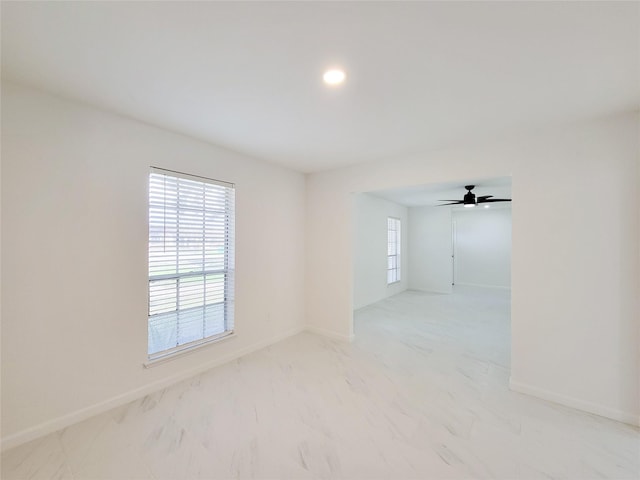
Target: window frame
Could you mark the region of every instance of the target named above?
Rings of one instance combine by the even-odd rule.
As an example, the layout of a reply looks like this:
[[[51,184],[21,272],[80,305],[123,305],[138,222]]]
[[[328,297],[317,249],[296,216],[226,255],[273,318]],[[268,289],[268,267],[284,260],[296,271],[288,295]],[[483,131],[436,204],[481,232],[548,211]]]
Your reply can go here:
[[[147,361],[144,366],[149,367],[186,353],[192,352],[200,348],[220,341],[235,336],[234,317],[235,277],[235,184],[206,177],[151,166],[148,175],[147,226],[147,293],[148,297],[147,316]],[[224,195],[225,200],[224,215],[224,233],[223,268],[214,270],[204,269],[205,256],[203,243],[202,271],[194,271],[180,272],[178,264],[176,266],[177,273],[158,275],[151,275],[151,215],[152,204],[151,191],[153,174],[162,175],[178,181],[181,179],[225,188]],[[206,277],[212,273],[224,275],[223,284],[223,299],[221,303],[223,311],[223,325],[224,331],[207,336],[203,333],[203,338],[179,344],[179,337],[176,337],[177,346],[150,353],[151,342],[150,338],[151,322],[153,317],[167,312],[151,315],[151,282],[166,279],[176,279],[176,295],[179,296],[179,283],[180,279],[198,276]],[[178,297],[176,297],[176,320],[178,329],[180,320],[178,313],[200,308],[205,309],[209,304],[204,303],[201,307],[189,307],[180,309]],[[180,246],[176,238],[176,255],[179,256]],[[207,208],[203,205],[202,209],[203,219]],[[204,219],[202,223],[204,229],[207,223]],[[176,200],[176,208],[178,208],[178,200]],[[203,303],[206,298],[206,293],[203,298]]]
[[[387,286],[401,282],[401,220],[401,218],[388,216],[387,219]],[[396,248],[392,248],[392,240],[395,247]],[[391,229],[393,225],[395,228]]]

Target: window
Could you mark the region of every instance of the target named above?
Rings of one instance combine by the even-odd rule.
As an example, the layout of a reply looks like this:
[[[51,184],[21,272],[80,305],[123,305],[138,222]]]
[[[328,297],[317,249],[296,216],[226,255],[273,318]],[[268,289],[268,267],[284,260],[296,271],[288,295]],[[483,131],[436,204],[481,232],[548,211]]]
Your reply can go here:
[[[149,181],[149,286],[148,319],[148,356],[153,360],[220,338],[233,333],[234,303],[234,212],[235,191],[233,184],[152,168]]]
[[[388,217],[388,264],[387,283],[390,284],[400,281],[401,277],[400,259],[401,243],[401,226],[400,219]]]

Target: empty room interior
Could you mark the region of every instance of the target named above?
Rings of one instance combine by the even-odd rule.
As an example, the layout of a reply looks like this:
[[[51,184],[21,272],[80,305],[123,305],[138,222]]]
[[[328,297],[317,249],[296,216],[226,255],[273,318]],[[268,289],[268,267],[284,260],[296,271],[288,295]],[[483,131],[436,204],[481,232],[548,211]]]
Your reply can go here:
[[[640,2],[113,2],[1,1],[1,19],[1,309],[0,476],[4,479],[573,479],[640,479]]]

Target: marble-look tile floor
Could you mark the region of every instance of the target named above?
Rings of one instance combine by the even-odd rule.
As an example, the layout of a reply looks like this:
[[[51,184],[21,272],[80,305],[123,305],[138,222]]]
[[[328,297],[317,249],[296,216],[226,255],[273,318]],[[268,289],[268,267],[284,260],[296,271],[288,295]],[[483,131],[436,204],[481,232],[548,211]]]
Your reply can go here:
[[[432,295],[409,291],[357,311],[355,343],[344,344],[311,334],[302,334],[161,391],[2,454],[2,478],[139,479],[243,478],[444,479],[476,478],[525,479],[640,479],[640,434],[636,428],[509,391],[509,297],[505,292],[474,289],[458,290],[452,295]]]

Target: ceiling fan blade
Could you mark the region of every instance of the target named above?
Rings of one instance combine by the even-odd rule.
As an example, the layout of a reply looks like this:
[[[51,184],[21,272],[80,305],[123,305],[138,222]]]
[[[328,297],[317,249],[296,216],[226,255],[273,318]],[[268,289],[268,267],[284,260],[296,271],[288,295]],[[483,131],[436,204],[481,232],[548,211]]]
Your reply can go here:
[[[462,201],[454,201],[456,202],[443,204],[437,205],[438,206],[453,205],[457,205],[465,203]]]
[[[445,199],[447,200],[442,199],[437,201],[455,202],[463,202],[463,200],[459,200]]]
[[[478,203],[485,203],[502,202],[510,202],[513,200],[509,199],[482,199],[484,200],[479,200]]]
[[[492,198],[494,196],[490,195],[485,195],[483,196],[478,196],[477,198],[479,202],[482,199]]]

